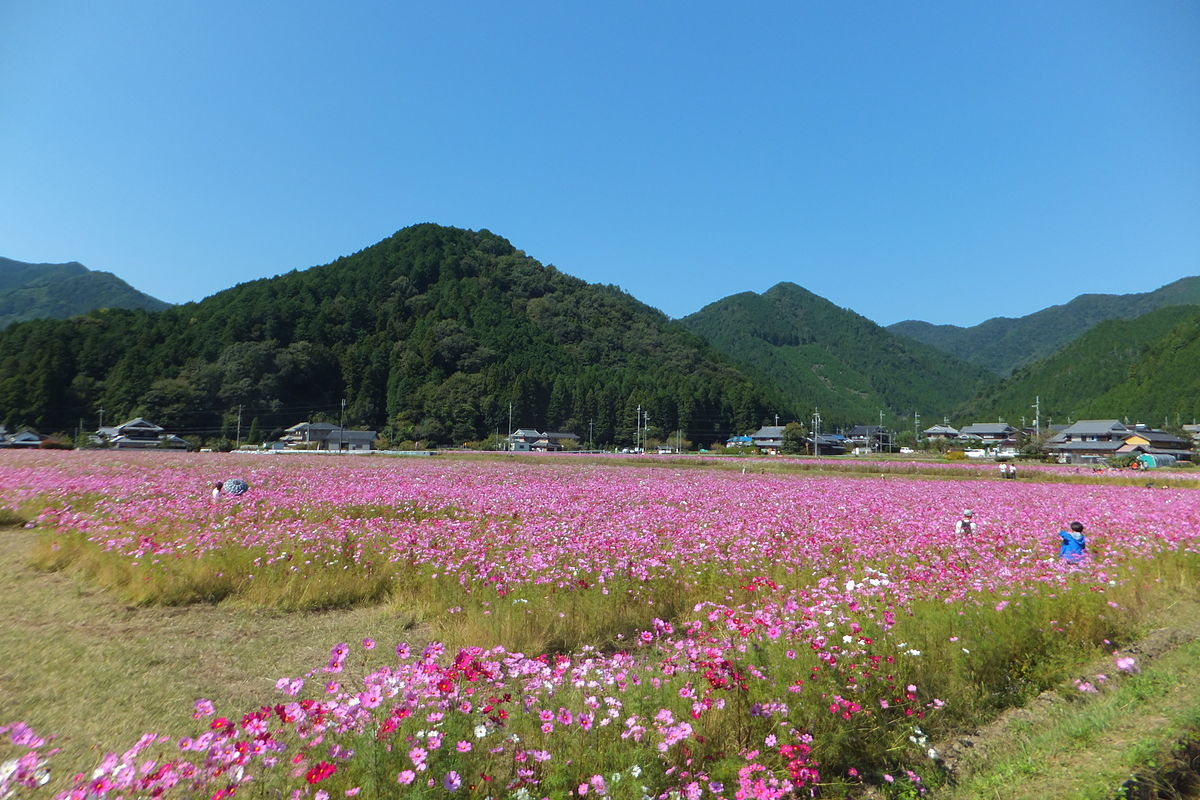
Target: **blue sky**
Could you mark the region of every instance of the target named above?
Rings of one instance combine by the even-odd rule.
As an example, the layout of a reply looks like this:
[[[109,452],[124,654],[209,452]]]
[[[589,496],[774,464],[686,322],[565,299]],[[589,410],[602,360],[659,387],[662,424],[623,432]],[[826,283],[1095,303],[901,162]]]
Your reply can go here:
[[[675,317],[723,297],[789,280],[886,325],[909,317],[959,325],[1028,313],[1085,292],[1142,292],[1200,271],[1200,2],[801,2],[736,4],[707,2],[377,3],[3,0],[0,11],[0,255],[26,261],[80,261],[172,303],[198,299],[242,281],[329,262],[420,221],[493,230],[538,260],[590,281],[615,284]]]

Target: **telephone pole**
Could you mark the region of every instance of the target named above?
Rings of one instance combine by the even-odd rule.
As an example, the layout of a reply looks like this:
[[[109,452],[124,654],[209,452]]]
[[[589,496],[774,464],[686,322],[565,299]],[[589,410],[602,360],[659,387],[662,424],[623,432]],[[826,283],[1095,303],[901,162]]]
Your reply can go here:
[[[339,451],[344,450],[344,415],[347,402],[344,397],[341,401],[341,406],[339,418]]]
[[[239,403],[238,410],[237,429],[235,450],[240,450],[240,436],[242,421],[242,414],[243,406]],[[344,401],[343,402],[343,409],[344,407]]]
[[[639,450],[639,446],[641,431],[641,405],[639,404],[636,410],[634,451],[635,453]]]
[[[814,457],[819,457],[819,435],[821,419],[819,409],[815,408],[812,417],[812,448]]]

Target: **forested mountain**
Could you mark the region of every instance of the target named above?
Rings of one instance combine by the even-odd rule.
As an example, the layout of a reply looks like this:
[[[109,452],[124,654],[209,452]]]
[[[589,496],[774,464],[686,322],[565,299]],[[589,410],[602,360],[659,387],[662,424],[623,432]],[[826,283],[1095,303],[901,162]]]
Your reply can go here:
[[[1052,306],[1020,318],[997,317],[971,327],[932,324],[913,320],[899,322],[888,327],[892,332],[904,335],[986,368],[999,375],[1007,375],[1017,368],[1048,356],[1099,322],[1115,319],[1131,319],[1167,306],[1200,304],[1200,276],[1184,278],[1150,292],[1120,295],[1108,294],[1083,294],[1065,304]]]
[[[843,309],[792,283],[781,283],[760,295],[749,291],[722,299],[681,320],[686,327],[702,336],[753,376],[794,401],[806,414],[817,406],[826,422],[847,425],[877,422],[880,409],[889,417],[948,413],[976,392],[989,375],[984,370],[947,355],[927,345],[894,334],[852,311]]]
[[[58,264],[32,264],[0,257],[0,330],[17,321],[47,318],[60,319],[102,308],[120,308],[158,310],[167,308],[168,304],[138,291],[112,273],[92,270],[77,262]]]
[[[700,443],[757,426],[783,407],[695,335],[616,288],[588,284],[537,262],[497,235],[425,224],[410,227],[371,247],[324,266],[239,285],[204,300],[156,312],[109,310],[67,320],[22,322],[0,333],[0,422],[32,424],[45,431],[95,427],[99,407],[110,421],[141,414],[174,432],[210,435],[229,431],[239,405],[246,423],[266,432],[323,414],[337,422],[345,398],[345,423],[383,429],[394,438],[453,444],[508,430],[510,402],[512,425],[575,431],[598,442],[631,442],[639,404],[663,434],[680,427]]]
[[[1041,419],[1065,423],[1070,418],[1118,418],[1151,422],[1179,414],[1185,422],[1200,413],[1200,306],[1169,306],[1130,320],[1112,320],[1101,322],[1047,358],[1021,368],[1005,380],[965,405],[956,416],[979,420],[1004,419],[1015,425],[1033,419],[1032,403],[1040,397]]]

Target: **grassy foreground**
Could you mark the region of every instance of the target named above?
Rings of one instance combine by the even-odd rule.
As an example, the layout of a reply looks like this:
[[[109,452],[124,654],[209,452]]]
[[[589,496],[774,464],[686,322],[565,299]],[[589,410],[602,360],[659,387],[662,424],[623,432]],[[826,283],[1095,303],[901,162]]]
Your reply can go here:
[[[981,734],[958,781],[946,784],[935,796],[947,800],[971,800],[982,797],[1015,800],[1054,797],[1106,800],[1114,798],[1195,797],[1200,783],[1200,609],[1193,596],[1164,609],[1162,620],[1176,636],[1166,650],[1143,662],[1137,674],[1121,677],[1111,669],[1112,662],[1094,664],[1109,680],[1098,685],[1096,694],[1082,692],[1072,683],[1064,684],[1027,709],[1005,715]]]
[[[447,783],[485,774],[507,790],[463,782],[470,798],[505,797],[520,787],[559,797],[634,776],[613,798],[665,792],[698,773],[706,796],[732,796],[765,775],[794,778],[823,797],[963,792],[955,797],[1013,796],[1011,782],[1061,780],[1124,721],[1119,711],[1164,705],[1167,697],[1196,708],[1190,677],[1166,657],[1134,677],[1095,678],[1115,649],[1129,646],[1197,600],[1200,561],[1184,549],[1162,550],[1151,560],[1125,554],[1105,561],[1106,574],[1054,567],[1047,580],[950,595],[919,590],[929,562],[956,568],[954,545],[934,536],[899,554],[887,547],[868,560],[863,537],[830,535],[798,562],[747,558],[735,539],[718,542],[704,558],[639,575],[627,558],[602,573],[574,568],[566,581],[509,581],[501,558],[455,575],[409,558],[378,560],[349,523],[313,544],[300,571],[269,545],[174,550],[163,543],[194,525],[194,514],[119,516],[98,512],[107,533],[149,554],[133,562],[71,530],[0,529],[0,722],[23,718],[41,732],[60,734],[55,778],[92,769],[104,748],[122,749],[149,729],[187,738],[209,721],[192,719],[192,700],[206,696],[234,719],[281,700],[276,679],[308,675],[304,703],[334,696],[347,712],[363,702],[362,679],[388,683],[397,670],[445,677],[408,685],[407,716],[370,718],[360,729],[329,732],[331,752],[360,753],[317,779],[325,792],[387,796],[415,763],[411,754],[432,736],[475,749],[428,748],[431,773]],[[220,506],[249,531],[300,521],[302,532],[335,520],[404,518],[432,524],[437,549],[456,554],[463,537],[488,533],[519,557],[546,557],[506,535],[520,517],[488,510],[470,518],[451,506],[343,505],[333,508],[252,504]],[[950,781],[927,750],[1066,683],[1064,714],[996,733],[1035,765],[1007,761],[1003,746],[988,749],[996,759]],[[280,746],[306,760],[300,770],[265,770],[236,792],[250,797],[290,796],[295,778],[324,765],[324,752],[306,753],[303,731],[283,729]],[[1141,753],[1118,770],[1125,777],[1165,755],[1161,742],[1178,740],[1194,721],[1183,713],[1130,732],[1119,751]],[[500,660],[543,676],[533,683],[488,675],[490,696],[472,694],[493,653]],[[364,644],[334,650],[353,653],[335,688],[319,665],[338,641]],[[785,552],[796,543],[767,524],[755,538],[759,553]],[[1005,571],[1008,564],[981,551],[967,574],[972,581]],[[391,644],[444,641],[433,657],[391,656]],[[1073,796],[1083,785],[1050,782],[1033,796]],[[744,796],[790,798],[794,789],[777,781]],[[1101,685],[1095,694],[1070,688],[1073,677]],[[88,507],[89,497],[69,498],[76,513]],[[178,757],[165,740],[157,759]],[[411,785],[405,794],[442,795]],[[556,556],[575,565],[579,550]],[[643,530],[630,518],[621,530]],[[227,720],[220,734],[238,735]]]
[[[413,639],[433,629],[453,647],[486,636],[498,642],[514,634],[514,619],[473,614],[458,616],[454,625],[433,622],[419,609],[391,602],[320,613],[266,611],[237,604],[137,607],[62,574],[32,570],[26,561],[37,534],[12,529],[0,532],[0,649],[9,655],[0,671],[0,709],[42,730],[64,732],[62,763],[83,771],[100,758],[100,748],[118,746],[147,730],[189,730],[191,702],[207,696],[229,710],[252,708],[271,692],[277,676],[300,673],[323,660],[330,642],[364,636]],[[919,724],[932,741],[972,728],[1074,675],[1114,646],[1130,644],[1167,616],[1177,615],[1177,604],[1196,602],[1196,558],[1179,554],[1141,567],[1140,576],[1103,598],[1085,590],[1047,598],[1025,597],[1002,614],[994,614],[986,597],[974,608],[948,610],[931,604],[898,621],[886,638],[888,649],[900,642],[923,656],[894,662],[895,685],[913,681],[945,701],[946,709]],[[917,773],[930,788],[949,797],[1100,796],[1161,755],[1157,748],[1197,721],[1200,651],[1193,645],[1167,656],[1140,675],[1113,681],[1114,691],[1069,697],[1048,728],[1013,723],[993,762],[956,787],[945,784],[931,763]],[[872,767],[882,771],[920,760],[908,738],[913,725],[862,717],[850,725],[825,723],[818,703],[793,709],[795,717],[808,718],[821,746],[814,754],[829,773]],[[745,728],[714,726],[709,732],[731,752],[752,739]],[[766,671],[784,675],[791,667],[781,654],[764,652],[757,663]],[[855,795],[861,787],[853,781],[835,780],[823,786],[824,796]],[[1114,746],[1108,733],[1131,720],[1140,720]],[[900,797],[921,787],[904,782],[880,789]],[[658,611],[675,620],[687,609],[679,605]],[[1014,783],[1031,787],[1028,795],[1013,794]],[[600,759],[629,757],[615,751]],[[604,609],[590,610],[596,622]]]

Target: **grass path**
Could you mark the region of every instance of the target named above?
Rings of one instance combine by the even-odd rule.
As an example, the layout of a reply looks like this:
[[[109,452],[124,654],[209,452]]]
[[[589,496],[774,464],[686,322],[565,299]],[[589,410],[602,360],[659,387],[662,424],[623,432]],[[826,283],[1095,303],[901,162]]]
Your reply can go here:
[[[240,712],[277,698],[273,681],[282,676],[298,676],[326,661],[330,648],[340,641],[355,643],[370,635],[386,647],[411,636],[411,615],[390,605],[320,613],[282,613],[225,606],[196,605],[180,608],[132,608],[66,574],[37,572],[26,564],[36,533],[22,529],[0,528],[0,667],[0,722],[24,720],[40,733],[60,733],[58,744],[64,748],[63,763],[78,769],[91,768],[102,754],[98,748],[127,748],[144,732],[184,733],[193,730],[192,703],[201,696],[215,701],[219,712]]]
[[[1200,768],[1195,762],[1200,743],[1200,606],[1194,593],[1176,603],[1162,618],[1162,626],[1129,651],[1142,664],[1141,674],[1118,677],[1110,660],[1094,664],[1079,677],[1094,681],[1097,671],[1111,677],[1096,696],[1081,693],[1071,684],[1043,694],[1026,707],[1011,710],[966,741],[959,740],[946,750],[957,774],[957,784],[933,794],[941,800],[1051,798],[1115,798],[1131,776],[1140,775],[1144,795],[1130,788],[1126,797],[1200,797],[1194,785]],[[1172,782],[1166,773],[1181,766],[1187,775],[1184,785],[1174,785],[1159,796],[1149,791]],[[1179,746],[1190,742],[1190,751]]]

